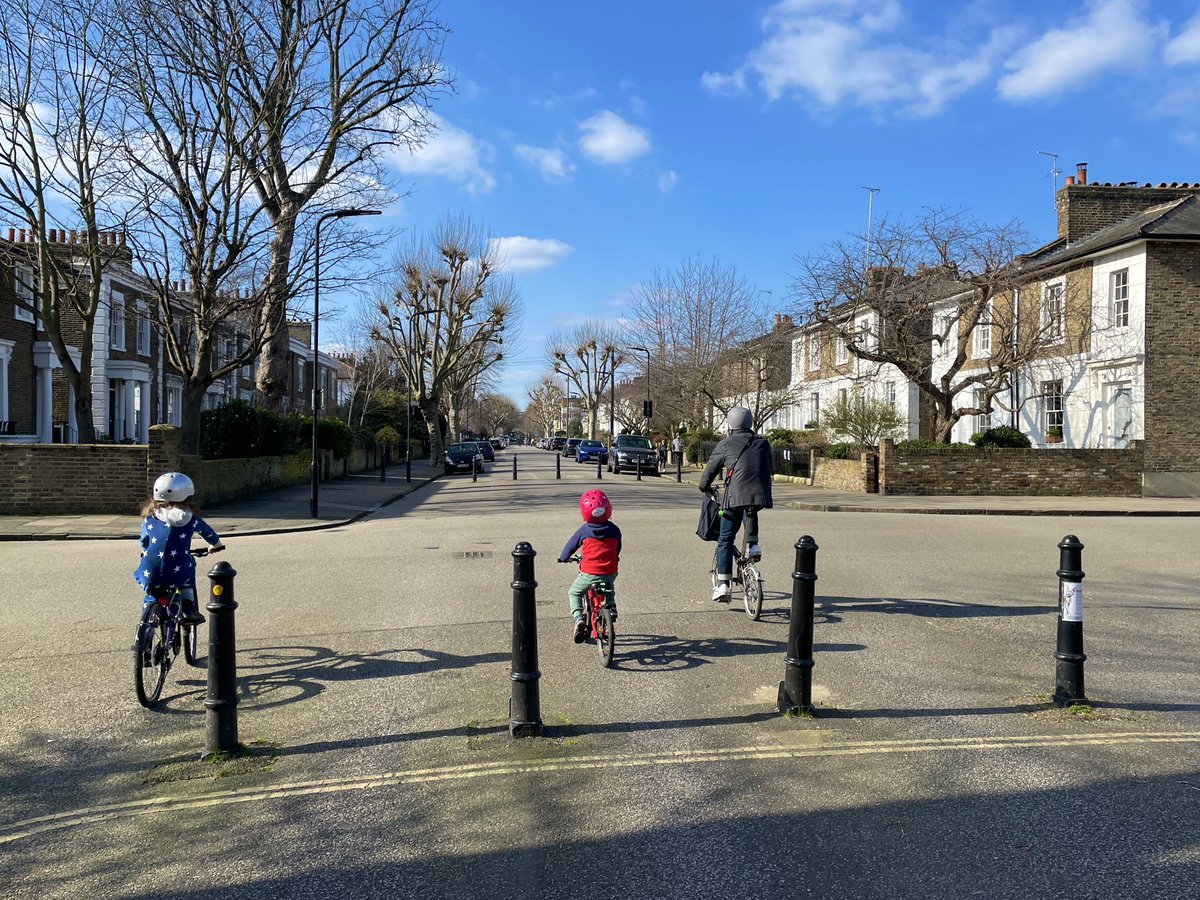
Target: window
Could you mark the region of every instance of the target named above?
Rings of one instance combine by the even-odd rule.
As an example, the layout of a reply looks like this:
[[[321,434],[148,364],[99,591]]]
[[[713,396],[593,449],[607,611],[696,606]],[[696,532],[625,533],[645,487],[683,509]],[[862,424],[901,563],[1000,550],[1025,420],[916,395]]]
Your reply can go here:
[[[1063,388],[1061,379],[1042,383],[1043,407],[1043,430],[1046,435],[1053,433],[1061,436],[1063,432],[1065,421],[1063,399]]]
[[[821,336],[819,332],[813,331],[808,338],[808,355],[807,366],[808,370],[815,370],[820,368],[821,346]]]
[[[126,317],[125,298],[123,294],[113,291],[111,297],[110,345],[113,350],[123,351],[126,347]]]
[[[839,406],[845,406],[848,402],[848,390],[844,388],[838,390],[838,400]]]
[[[240,336],[238,340],[239,354],[244,358],[249,348],[249,340],[244,336]],[[241,368],[241,378],[248,381],[251,377],[251,365],[248,360]]]
[[[182,387],[177,385],[169,385],[166,394],[166,422],[172,425],[181,426],[182,420],[182,414],[181,410],[182,402]]]
[[[889,381],[885,383],[884,392],[885,401],[893,410],[896,409],[897,401],[896,381]]]
[[[848,362],[849,356],[847,344],[845,338],[839,334],[836,343],[836,363],[840,365]]]
[[[33,308],[35,302],[34,281],[34,273],[30,267],[18,266],[13,268],[14,282],[14,293],[18,301],[14,308],[14,316],[19,321],[32,323],[36,320]]]
[[[974,432],[981,432],[986,430],[991,427],[991,419],[990,412],[975,414],[974,421]],[[974,405],[979,408],[986,410],[988,402],[986,390],[977,387],[974,391]]]
[[[808,421],[814,427],[820,424],[820,397],[819,393],[811,393],[809,400],[809,416]]]
[[[941,317],[935,321],[935,338],[942,338],[937,343],[935,354],[938,358],[945,357],[952,358],[957,355],[957,342],[958,320],[956,315],[952,314]]]
[[[223,342],[223,353],[222,351],[223,364],[226,364],[232,361],[235,357],[235,345],[232,338],[226,338]]]
[[[138,303],[137,308],[137,353],[142,356],[149,356],[151,352],[151,331],[148,307],[145,303]]]
[[[974,333],[975,340],[974,357],[979,358],[985,358],[990,357],[992,350],[992,319],[991,315],[992,309],[990,301],[982,312]]]
[[[1047,337],[1052,340],[1062,340],[1064,336],[1064,286],[1061,282],[1056,284],[1046,286],[1042,314],[1042,325]]]
[[[1110,277],[1110,322],[1113,327],[1127,328],[1129,321],[1129,277],[1128,268],[1112,273]]]

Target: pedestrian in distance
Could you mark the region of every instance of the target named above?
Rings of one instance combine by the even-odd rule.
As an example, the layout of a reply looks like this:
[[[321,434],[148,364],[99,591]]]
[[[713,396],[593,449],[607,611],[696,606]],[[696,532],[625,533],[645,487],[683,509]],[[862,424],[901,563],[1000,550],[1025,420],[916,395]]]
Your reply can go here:
[[[677,435],[672,442],[673,462],[677,465],[681,463],[683,451],[683,441],[681,436]]]
[[[730,602],[734,546],[739,531],[744,522],[747,534],[747,554],[751,562],[758,562],[763,556],[759,545],[758,510],[772,507],[772,455],[770,445],[764,437],[755,433],[752,412],[745,407],[733,407],[727,412],[726,423],[730,433],[714,448],[698,486],[702,492],[716,495],[712,485],[723,467],[727,469],[725,498],[722,504],[720,530],[716,555],[717,584],[713,592],[712,601]]]
[[[162,474],[154,483],[151,496],[142,509],[143,520],[140,535],[141,559],[133,577],[145,593],[145,603],[152,603],[163,590],[181,588],[182,622],[190,624],[202,624],[205,620],[199,611],[196,597],[195,560],[190,551],[193,534],[198,532],[216,551],[222,548],[219,536],[199,515],[200,511],[194,502],[195,486],[188,476],[178,471]]]
[[[668,453],[666,439],[660,438],[657,445],[657,454],[659,467],[660,471],[665,466]]]
[[[569,608],[573,619],[572,634],[575,643],[582,643],[587,639],[588,625],[584,616],[584,600],[590,587],[600,587],[608,599],[607,603],[615,620],[617,615],[615,595],[615,580],[617,576],[622,537],[620,530],[611,520],[612,510],[611,502],[603,490],[591,489],[580,497],[580,510],[584,523],[569,539],[558,559],[560,563],[568,563],[576,552],[580,553],[580,573],[568,592]]]

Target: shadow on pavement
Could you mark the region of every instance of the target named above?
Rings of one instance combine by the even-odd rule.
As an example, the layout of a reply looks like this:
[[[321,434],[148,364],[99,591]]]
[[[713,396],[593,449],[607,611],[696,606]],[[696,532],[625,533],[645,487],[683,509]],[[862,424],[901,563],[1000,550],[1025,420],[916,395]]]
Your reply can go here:
[[[304,832],[279,849],[274,873],[263,874],[264,850],[237,846],[238,835],[218,835],[212,852],[225,861],[222,882],[213,886],[175,885],[170,894],[178,900],[209,900],[233,896],[272,900],[300,897],[437,897],[441,900],[644,897],[659,900],[755,897],[890,898],[1120,898],[1131,900],[1196,897],[1200,881],[1195,829],[1180,824],[1194,822],[1199,774],[1190,769],[1165,775],[1100,779],[1041,789],[996,789],[881,802],[865,797],[815,798],[821,809],[747,811],[723,796],[728,777],[701,786],[685,810],[673,810],[667,822],[626,815],[616,824],[581,824],[580,809],[547,779],[537,779],[538,790],[500,792],[514,825],[482,835],[469,818],[485,816],[480,803],[446,804],[444,793],[393,792],[405,801],[402,814],[360,818],[352,835],[342,835],[336,822]],[[811,791],[762,766],[747,766],[747,773],[777,791]],[[282,807],[298,818],[314,808],[313,801],[295,801]],[[609,816],[621,816],[627,793],[615,787]],[[50,845],[21,867],[34,866],[55,851]],[[137,899],[162,896],[157,888],[126,894]],[[647,777],[605,775],[645,786]],[[83,880],[101,873],[85,869],[74,874]],[[398,830],[403,836],[403,853],[396,852]],[[50,891],[66,886],[50,881]]]
[[[676,636],[632,633],[626,634],[619,631],[612,668],[629,671],[674,671],[690,669],[721,659],[755,654],[780,654],[786,652],[786,642],[761,638],[717,638],[683,639]],[[866,646],[859,644],[817,644],[813,650],[820,652],[843,652],[863,650]]]
[[[815,599],[815,615],[817,622],[833,623],[843,621],[843,614],[862,613],[881,613],[891,615],[908,615],[932,618],[966,618],[1032,616],[1056,613],[1058,608],[1051,605],[1007,605],[972,603],[934,598],[909,599],[895,598],[865,598],[826,596],[819,595]]]

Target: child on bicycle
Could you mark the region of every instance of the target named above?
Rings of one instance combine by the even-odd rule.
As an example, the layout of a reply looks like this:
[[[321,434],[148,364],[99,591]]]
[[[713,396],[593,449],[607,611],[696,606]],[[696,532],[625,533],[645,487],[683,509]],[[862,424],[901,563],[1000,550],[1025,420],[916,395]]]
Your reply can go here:
[[[620,529],[611,520],[612,509],[610,500],[602,490],[592,489],[581,495],[580,510],[585,523],[571,536],[559,557],[559,563],[566,563],[578,551],[581,557],[579,575],[569,590],[569,607],[573,619],[572,634],[575,643],[583,643],[587,637],[588,626],[584,617],[584,599],[590,587],[598,586],[608,598],[607,604],[616,619],[615,586],[622,540]]]
[[[199,612],[196,596],[195,561],[190,551],[193,533],[197,532],[216,550],[222,547],[219,536],[199,515],[199,510],[193,503],[195,490],[192,480],[183,473],[169,472],[159,477],[153,485],[152,497],[142,508],[143,519],[139,543],[142,549],[140,563],[134,574],[134,579],[146,594],[145,602],[153,602],[159,592],[168,589],[182,588],[182,622],[189,624],[201,624],[206,620]]]

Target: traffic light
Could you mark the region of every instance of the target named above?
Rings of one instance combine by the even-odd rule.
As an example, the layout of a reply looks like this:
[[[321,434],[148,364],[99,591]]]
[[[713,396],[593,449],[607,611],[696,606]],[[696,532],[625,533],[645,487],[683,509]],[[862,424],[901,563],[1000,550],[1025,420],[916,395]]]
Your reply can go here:
[[[648,420],[652,418],[653,414],[653,401],[648,399],[643,401],[643,417]]]

